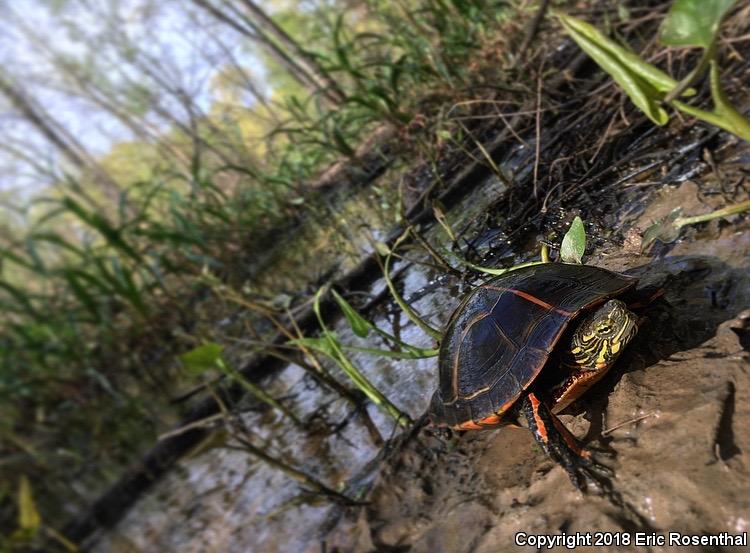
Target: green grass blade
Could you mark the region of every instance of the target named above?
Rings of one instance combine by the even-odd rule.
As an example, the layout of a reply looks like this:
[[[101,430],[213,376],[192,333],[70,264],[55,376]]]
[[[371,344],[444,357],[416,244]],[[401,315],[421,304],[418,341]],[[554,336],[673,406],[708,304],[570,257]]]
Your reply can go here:
[[[407,303],[401,296],[390,278],[390,263],[393,252],[408,236],[409,230],[408,228],[395,242],[392,249],[386,253],[383,269],[384,278],[387,286],[394,300],[404,312],[410,320],[431,337],[438,341],[442,339],[442,333],[432,327],[421,318]]]
[[[333,353],[330,357],[334,360],[364,394],[376,405],[396,420],[399,425],[407,426],[411,423],[411,419],[391,402],[374,386],[358,368],[354,366],[344,352],[338,340],[333,333],[327,329],[320,312],[320,300],[326,287],[321,287],[315,295],[313,308],[325,339],[328,341],[328,346]]]

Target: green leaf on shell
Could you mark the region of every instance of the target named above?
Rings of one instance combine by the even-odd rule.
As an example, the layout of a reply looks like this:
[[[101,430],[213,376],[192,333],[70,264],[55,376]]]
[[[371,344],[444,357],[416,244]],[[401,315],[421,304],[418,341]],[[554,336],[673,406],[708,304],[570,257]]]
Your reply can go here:
[[[576,216],[569,228],[562,241],[560,252],[561,258],[563,262],[581,264],[586,245],[586,236],[584,226],[580,217]]]

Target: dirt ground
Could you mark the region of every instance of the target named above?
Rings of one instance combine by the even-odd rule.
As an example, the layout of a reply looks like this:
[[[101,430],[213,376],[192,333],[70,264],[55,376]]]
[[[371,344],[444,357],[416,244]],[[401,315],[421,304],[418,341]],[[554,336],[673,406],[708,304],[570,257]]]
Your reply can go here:
[[[576,551],[597,551],[596,539],[613,551],[741,551],[748,547],[634,545],[636,539],[669,539],[669,532],[695,535],[746,534],[750,519],[750,472],[744,453],[750,450],[750,261],[750,226],[747,221],[713,222],[698,229],[684,229],[679,243],[657,246],[649,257],[640,254],[640,232],[678,205],[693,215],[723,204],[722,197],[705,192],[712,188],[708,181],[689,182],[663,190],[638,217],[622,212],[617,227],[623,229],[620,245],[602,248],[588,263],[641,276],[642,282],[665,287],[667,304],[654,308],[638,337],[609,374],[561,418],[585,442],[614,449],[614,495],[583,494],[572,486],[564,470],[546,457],[525,429],[506,427],[488,431],[467,432],[446,441],[435,437],[427,428],[401,439],[385,457],[368,499],[368,506],[346,511],[323,539],[324,551],[401,551],[433,553],[537,551],[537,547],[520,545],[525,535],[591,535],[591,546],[578,547]],[[740,200],[747,193],[735,190]]]

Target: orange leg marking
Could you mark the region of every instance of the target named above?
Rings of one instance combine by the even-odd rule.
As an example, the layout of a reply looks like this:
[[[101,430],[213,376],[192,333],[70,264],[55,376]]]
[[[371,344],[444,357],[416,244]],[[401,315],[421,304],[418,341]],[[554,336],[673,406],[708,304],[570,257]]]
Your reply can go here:
[[[552,415],[552,420],[553,424],[564,440],[570,449],[580,457],[587,459],[590,457],[590,452],[582,448],[578,441],[556,416]]]
[[[551,410],[554,413],[558,413],[567,407],[581,396],[592,386],[606,374],[608,370],[606,365],[597,370],[587,371],[582,371],[572,374],[563,386],[563,389],[556,395],[554,404]]]
[[[496,414],[493,414],[479,421],[479,424],[483,426],[493,426],[499,424],[501,420],[500,416]]]
[[[467,421],[456,426],[454,429],[459,430],[477,430],[506,423],[502,419],[502,412],[500,413],[494,413],[478,421]]]
[[[476,423],[472,421],[467,421],[457,426],[457,429],[462,430],[479,430],[483,428],[483,427]]]
[[[536,431],[545,444],[548,443],[548,435],[546,427],[544,422],[540,416],[538,410],[539,410],[540,402],[533,393],[529,395],[529,399],[531,403],[532,407],[533,414],[536,425]]]

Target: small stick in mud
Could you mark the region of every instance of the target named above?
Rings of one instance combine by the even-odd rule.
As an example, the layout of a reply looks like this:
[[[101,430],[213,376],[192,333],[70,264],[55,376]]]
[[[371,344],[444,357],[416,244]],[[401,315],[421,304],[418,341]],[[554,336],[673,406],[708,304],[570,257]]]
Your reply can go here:
[[[606,429],[601,432],[601,435],[604,436],[608,435],[614,431],[627,425],[636,423],[651,417],[657,417],[659,413],[655,412],[651,412],[642,416],[627,420],[616,425],[610,428]]]

